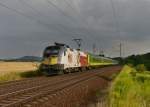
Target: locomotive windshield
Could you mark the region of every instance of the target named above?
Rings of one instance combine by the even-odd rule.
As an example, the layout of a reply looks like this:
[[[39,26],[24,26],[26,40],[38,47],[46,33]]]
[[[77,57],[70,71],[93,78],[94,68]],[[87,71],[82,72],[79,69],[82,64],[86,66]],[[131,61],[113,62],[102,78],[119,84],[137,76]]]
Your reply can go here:
[[[58,46],[50,46],[52,47],[47,47],[44,52],[44,57],[49,57],[54,55],[58,55],[60,51],[60,47]]]

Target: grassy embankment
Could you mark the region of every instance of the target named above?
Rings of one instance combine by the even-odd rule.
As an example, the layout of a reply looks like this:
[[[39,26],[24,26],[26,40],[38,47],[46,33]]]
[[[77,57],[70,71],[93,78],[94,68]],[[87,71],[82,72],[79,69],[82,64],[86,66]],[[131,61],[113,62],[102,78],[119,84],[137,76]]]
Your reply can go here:
[[[129,66],[125,66],[121,73],[118,76],[114,81],[111,88],[109,96],[110,106],[111,107],[150,107],[150,72],[146,71],[141,70],[143,69],[138,69],[141,67],[137,67],[136,69]]]
[[[0,62],[0,82],[9,81],[15,80],[19,80],[25,78],[40,76],[41,74],[42,73],[38,71],[38,69],[39,63],[35,62],[34,63],[32,62]]]

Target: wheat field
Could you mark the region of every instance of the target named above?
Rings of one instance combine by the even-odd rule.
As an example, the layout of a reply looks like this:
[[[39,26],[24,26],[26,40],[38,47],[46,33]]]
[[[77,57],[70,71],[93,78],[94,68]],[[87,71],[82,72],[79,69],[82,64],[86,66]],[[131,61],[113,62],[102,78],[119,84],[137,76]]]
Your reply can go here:
[[[30,71],[38,69],[38,67],[40,63],[38,62],[2,62],[1,60],[0,65],[0,75],[4,75],[12,72],[23,72]]]

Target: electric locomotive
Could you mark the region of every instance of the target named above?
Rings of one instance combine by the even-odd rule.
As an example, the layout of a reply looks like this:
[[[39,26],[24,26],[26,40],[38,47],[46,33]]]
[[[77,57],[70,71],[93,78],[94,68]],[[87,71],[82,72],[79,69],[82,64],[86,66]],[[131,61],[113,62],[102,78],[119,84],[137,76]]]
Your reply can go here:
[[[88,53],[82,51],[78,49],[71,49],[68,45],[57,43],[54,44],[56,45],[46,47],[43,54],[43,59],[42,63],[40,67],[44,74],[49,75],[56,74],[60,74],[72,72],[79,71],[83,71],[83,70],[97,67],[107,65],[112,65],[117,64],[117,62],[109,58],[102,57],[97,55],[95,55]]]
[[[44,73],[49,75],[54,74],[59,74],[71,72],[80,70],[82,65],[82,67],[87,67],[88,63],[88,55],[86,53],[79,51],[81,50],[72,49],[68,46],[64,44],[55,43],[55,45],[53,46],[49,46],[44,50],[43,57],[43,62],[42,60],[41,68]]]

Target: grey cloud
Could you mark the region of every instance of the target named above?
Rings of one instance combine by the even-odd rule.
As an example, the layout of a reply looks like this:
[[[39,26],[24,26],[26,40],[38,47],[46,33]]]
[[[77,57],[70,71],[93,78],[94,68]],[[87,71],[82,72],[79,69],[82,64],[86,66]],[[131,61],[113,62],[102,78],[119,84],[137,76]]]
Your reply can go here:
[[[110,56],[118,56],[118,45],[120,38],[124,45],[124,50],[125,55],[141,53],[150,51],[150,48],[148,47],[150,39],[150,20],[150,2],[147,0],[112,0],[116,11],[116,18],[119,24],[119,28],[116,29],[115,21],[113,15],[113,11],[110,0],[56,0],[49,0],[55,5],[52,5],[45,0],[12,0],[1,0],[0,2],[24,14],[25,15],[21,15],[13,11],[0,6],[0,57],[14,57],[26,55],[34,55],[41,56],[44,48],[48,45],[52,44],[56,41],[65,43],[70,45],[76,49],[76,44],[71,40],[74,38],[83,38],[83,49],[86,51],[92,51],[92,45],[95,43],[98,48],[105,51],[106,54]],[[119,37],[119,33],[121,34],[121,37]],[[118,29],[119,32],[115,31]]]

